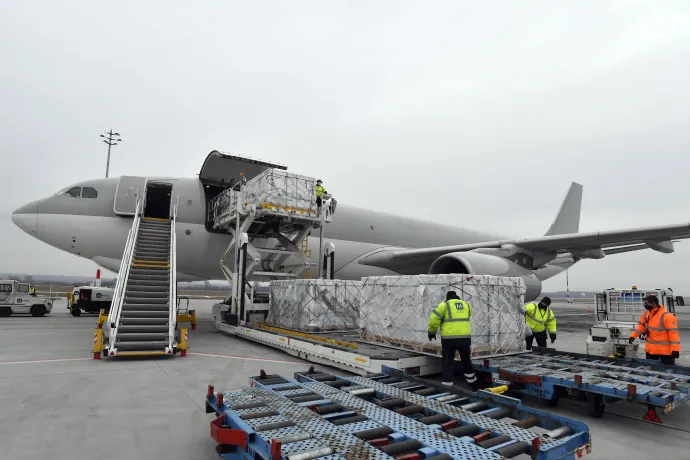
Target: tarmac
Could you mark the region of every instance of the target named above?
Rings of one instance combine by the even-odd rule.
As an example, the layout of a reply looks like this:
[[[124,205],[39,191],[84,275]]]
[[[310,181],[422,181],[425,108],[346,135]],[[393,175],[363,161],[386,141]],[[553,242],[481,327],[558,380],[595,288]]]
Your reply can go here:
[[[47,317],[14,316],[0,320],[0,458],[69,460],[90,458],[109,459],[217,459],[214,442],[208,433],[212,414],[205,414],[204,398],[209,383],[218,389],[247,388],[249,376],[256,375],[263,369],[289,378],[297,371],[308,368],[309,364],[277,350],[215,332],[210,316],[212,301],[194,300],[189,307],[197,310],[198,328],[189,332],[190,349],[187,357],[174,356],[163,359],[92,359],[92,347],[96,316],[72,317],[59,302]],[[662,458],[687,460],[690,441],[690,407],[682,407],[661,417],[665,424],[661,426],[640,420],[646,407],[621,401],[608,407],[603,419],[591,419],[584,404],[562,401],[557,408],[547,408],[558,414],[583,421],[589,425],[593,439],[593,452],[584,458],[599,459]],[[560,327],[555,348],[566,351],[584,352],[587,329],[593,319],[584,308],[554,305]],[[690,366],[690,334],[681,333],[683,354],[677,364]],[[547,409],[539,400],[525,399],[526,404]],[[317,366],[344,375],[344,371]]]

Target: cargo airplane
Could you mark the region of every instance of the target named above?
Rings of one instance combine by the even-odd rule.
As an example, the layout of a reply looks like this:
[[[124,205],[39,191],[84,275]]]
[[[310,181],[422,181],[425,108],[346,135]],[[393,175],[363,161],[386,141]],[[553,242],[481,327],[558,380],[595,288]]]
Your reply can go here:
[[[557,215],[544,235],[521,239],[499,238],[480,232],[338,204],[331,223],[326,226],[324,242],[333,242],[336,248],[335,277],[341,279],[360,279],[366,276],[428,274],[471,274],[522,277],[527,287],[526,300],[533,300],[540,294],[543,281],[562,272],[582,259],[600,259],[610,255],[649,248],[662,253],[672,253],[674,240],[690,238],[690,223],[602,232],[578,233],[583,186],[572,183]],[[207,157],[197,178],[153,178],[126,176],[83,181],[65,188],[51,196],[25,205],[14,211],[11,218],[17,226],[30,235],[57,248],[90,260],[109,270],[118,272],[134,210],[136,190],[146,189],[147,206],[158,206],[166,212],[172,198],[178,199],[177,240],[178,281],[224,279],[218,260],[229,245],[231,235],[213,230],[208,213],[208,202],[238,180],[241,172],[248,180],[274,165],[213,151]],[[318,239],[310,236],[312,249],[318,247]]]

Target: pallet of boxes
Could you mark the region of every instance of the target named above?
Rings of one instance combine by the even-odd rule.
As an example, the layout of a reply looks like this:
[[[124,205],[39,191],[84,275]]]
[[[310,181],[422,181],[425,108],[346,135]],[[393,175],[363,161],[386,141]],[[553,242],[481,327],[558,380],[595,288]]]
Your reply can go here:
[[[417,275],[407,276],[367,277],[361,281],[319,280],[271,281],[271,306],[267,320],[270,325],[302,332],[358,331],[360,340],[435,356],[441,356],[440,342],[429,342],[427,335],[427,327],[430,313],[439,303],[444,302],[447,291],[455,291],[460,298],[471,304],[472,357],[477,358],[525,351],[524,333],[525,321],[521,308],[524,302],[525,286],[521,278],[465,275]]]

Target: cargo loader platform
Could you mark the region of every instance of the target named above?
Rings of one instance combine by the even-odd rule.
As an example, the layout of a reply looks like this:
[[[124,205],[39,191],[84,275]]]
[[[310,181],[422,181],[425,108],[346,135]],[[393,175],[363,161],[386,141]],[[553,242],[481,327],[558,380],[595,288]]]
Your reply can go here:
[[[591,451],[589,429],[582,423],[522,407],[518,400],[488,393],[484,396],[467,395],[414,382],[381,374],[369,377],[344,378],[323,372],[311,370],[296,373],[294,380],[266,374],[250,378],[251,389],[216,393],[211,386],[206,399],[207,412],[214,412],[220,416],[211,423],[211,435],[219,444],[216,451],[225,459],[342,459],[359,458],[382,459],[393,458],[442,460],[449,459],[490,459],[513,458],[526,454],[541,460],[579,458]]]
[[[511,390],[517,390],[546,400],[548,405],[555,406],[562,396],[587,402],[590,416],[603,417],[606,404],[622,400],[648,405],[644,420],[661,423],[657,409],[665,413],[690,402],[690,368],[664,365],[651,361],[628,358],[622,359],[597,357],[575,353],[563,352],[536,346],[532,352],[509,356],[473,361],[476,371],[490,373],[496,384],[508,384]]]

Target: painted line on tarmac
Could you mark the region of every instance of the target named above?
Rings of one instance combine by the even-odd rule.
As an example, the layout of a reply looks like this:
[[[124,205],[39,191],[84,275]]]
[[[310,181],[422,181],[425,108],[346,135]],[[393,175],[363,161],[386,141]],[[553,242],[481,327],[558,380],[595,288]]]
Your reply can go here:
[[[50,359],[36,360],[14,361],[10,361],[0,362],[0,365],[19,364],[32,364],[45,363],[62,362],[71,361],[92,360],[94,357],[80,357],[78,358],[60,358]]]
[[[280,360],[265,358],[256,358],[239,356],[219,354],[210,353],[192,352],[188,352],[187,355],[192,355],[212,357],[243,360],[256,361],[276,363],[295,364],[305,364],[300,361],[292,361]]]

